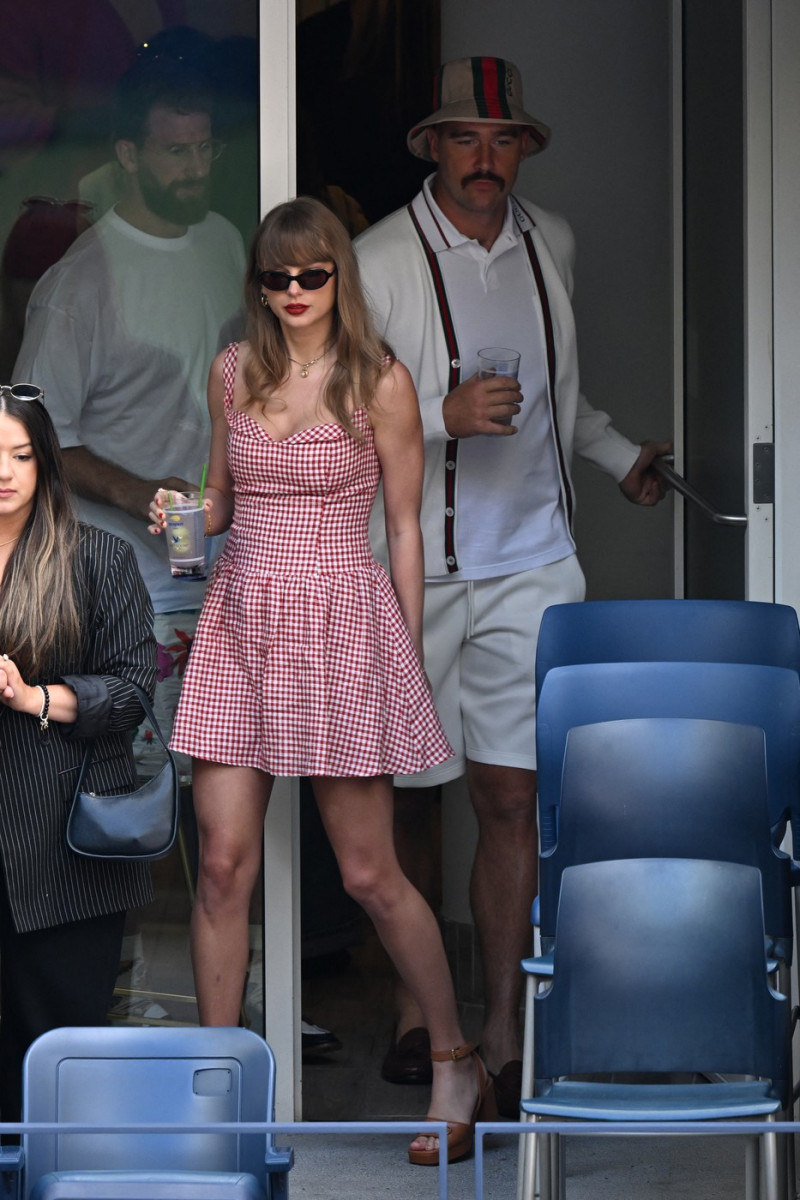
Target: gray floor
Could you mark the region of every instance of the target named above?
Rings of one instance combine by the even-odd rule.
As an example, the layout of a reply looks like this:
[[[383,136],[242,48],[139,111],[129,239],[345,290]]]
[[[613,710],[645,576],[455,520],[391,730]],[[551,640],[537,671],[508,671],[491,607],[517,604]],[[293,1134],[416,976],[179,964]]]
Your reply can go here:
[[[304,1065],[304,1117],[308,1121],[406,1119],[424,1116],[427,1106],[427,1088],[391,1086],[380,1079],[379,1067],[392,1030],[392,976],[386,955],[367,929],[362,943],[352,949],[348,960],[303,980],[303,1012],[307,1018],[335,1030],[343,1043],[341,1051]],[[744,1196],[744,1145],[739,1138],[573,1138],[569,1140],[567,1155],[567,1200],[684,1200],[724,1200]],[[408,1136],[336,1136],[299,1134],[290,1139],[297,1159],[290,1176],[290,1196],[326,1200],[368,1200],[398,1196],[408,1200],[436,1200],[439,1194],[438,1170],[409,1166],[405,1152]],[[188,905],[179,864],[171,864],[175,880],[162,880],[158,922],[142,922],[153,978],[150,984],[164,990],[157,998],[174,1020],[197,1020],[193,1003],[181,1001],[179,994],[192,992],[186,933]],[[485,1156],[484,1193],[486,1200],[515,1200],[518,1139],[506,1134],[488,1139]],[[448,1172],[448,1200],[471,1200],[475,1195],[473,1160],[453,1165]],[[477,1006],[465,1006],[461,1013],[466,1036],[475,1038],[480,1032],[481,1012]],[[131,959],[136,958],[136,935],[131,931]],[[170,862],[156,864],[163,875]],[[138,984],[125,976],[119,982]]]
[[[744,1196],[744,1148],[740,1139],[707,1138],[699,1139],[644,1138],[638,1139],[582,1138],[571,1141],[567,1159],[567,1200],[701,1200],[728,1200]],[[406,1200],[434,1200],[439,1196],[437,1171],[412,1167],[403,1162],[402,1143],[390,1138],[369,1139],[322,1137],[310,1139],[305,1145],[299,1136],[294,1141],[296,1164],[290,1176],[290,1195],[325,1200],[371,1200],[378,1197],[402,1197]],[[509,1200],[515,1196],[517,1152],[516,1139],[506,1136],[487,1148],[484,1164],[484,1200]],[[475,1194],[474,1162],[470,1161],[451,1166],[448,1175],[448,1200],[472,1200]]]
[[[304,980],[303,1007],[308,1018],[335,1030],[343,1042],[342,1051],[304,1066],[304,1118],[311,1121],[405,1119],[426,1113],[427,1089],[393,1086],[380,1080],[379,1066],[391,1033],[391,973],[380,946],[370,936],[351,952],[349,963],[328,974]],[[744,1196],[744,1141],[733,1137],[673,1138],[586,1138],[570,1138],[567,1151],[567,1200],[684,1200],[725,1200]],[[438,1171],[407,1164],[404,1137],[299,1135],[292,1139],[297,1162],[290,1176],[290,1195],[325,1200],[369,1200],[380,1197],[402,1197],[406,1200],[434,1200],[439,1194]],[[487,1200],[513,1200],[516,1185],[517,1139],[511,1135],[488,1138],[484,1162],[484,1195]],[[448,1172],[448,1200],[472,1200],[475,1194],[475,1170],[473,1160],[453,1165]],[[463,1010],[465,1033],[475,1037],[480,1027],[480,1011],[473,1007]]]

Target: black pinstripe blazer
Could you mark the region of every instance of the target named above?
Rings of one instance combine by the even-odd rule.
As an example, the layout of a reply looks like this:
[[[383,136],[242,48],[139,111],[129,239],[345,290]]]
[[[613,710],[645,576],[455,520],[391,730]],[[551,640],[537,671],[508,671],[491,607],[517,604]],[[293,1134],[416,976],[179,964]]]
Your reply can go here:
[[[39,681],[44,683],[65,682],[77,693],[79,717],[73,726],[51,722],[47,734],[41,735],[38,720],[0,705],[0,856],[15,926],[21,933],[138,906],[152,898],[148,865],[85,859],[68,850],[65,839],[66,820],[87,737],[98,737],[90,786],[101,793],[123,793],[137,785],[129,731],[136,727],[144,715],[129,680],[135,681],[151,696],[155,685],[156,663],[151,604],[129,543],[99,529],[82,524],[75,566],[81,599],[82,646],[73,660],[53,663]]]

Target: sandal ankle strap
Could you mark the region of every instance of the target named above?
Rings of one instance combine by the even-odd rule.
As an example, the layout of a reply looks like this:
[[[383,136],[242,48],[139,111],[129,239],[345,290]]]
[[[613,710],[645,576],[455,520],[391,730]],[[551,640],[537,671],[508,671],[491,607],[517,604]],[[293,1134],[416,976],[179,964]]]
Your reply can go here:
[[[430,1056],[432,1062],[458,1061],[468,1057],[476,1051],[477,1043],[467,1043],[447,1050],[439,1051],[431,1051]]]

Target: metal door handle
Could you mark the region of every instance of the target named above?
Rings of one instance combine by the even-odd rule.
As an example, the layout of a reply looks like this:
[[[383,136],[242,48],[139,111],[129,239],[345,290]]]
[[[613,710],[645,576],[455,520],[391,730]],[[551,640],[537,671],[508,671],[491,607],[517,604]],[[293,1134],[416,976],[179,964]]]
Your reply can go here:
[[[702,496],[680,475],[668,464],[673,460],[671,455],[654,458],[652,465],[663,477],[671,487],[697,506],[711,521],[717,524],[742,528],[747,528],[748,519],[746,515],[723,514],[716,510],[711,503]]]

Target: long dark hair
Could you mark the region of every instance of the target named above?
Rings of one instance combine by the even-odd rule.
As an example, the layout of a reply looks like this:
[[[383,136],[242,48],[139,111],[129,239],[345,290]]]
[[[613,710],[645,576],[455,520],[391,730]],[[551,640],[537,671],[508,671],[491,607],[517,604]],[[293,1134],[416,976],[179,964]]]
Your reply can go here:
[[[16,664],[27,683],[36,678],[57,658],[76,651],[80,640],[80,626],[73,561],[79,535],[78,523],[72,507],[58,440],[51,420],[43,404],[35,400],[19,400],[6,393],[0,393],[0,411],[20,422],[28,434],[37,466],[37,485],[32,511],[8,561],[0,590],[0,645]]]
[[[324,387],[323,400],[337,421],[353,435],[352,411],[371,402],[391,351],[375,332],[362,290],[357,263],[348,232],[332,211],[315,198],[302,196],[273,208],[260,223],[251,245],[245,287],[245,298],[248,317],[248,339],[252,352],[245,371],[245,382],[254,402],[264,403],[290,375],[290,360],[280,324],[271,310],[263,308],[258,273],[265,269],[327,261],[335,263],[336,302],[332,335],[336,360]]]

